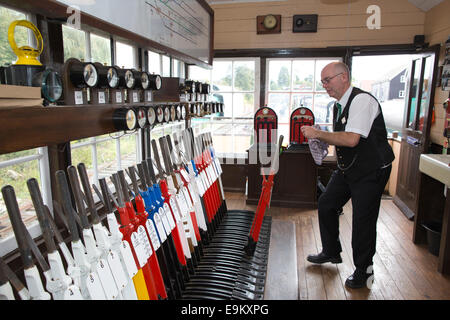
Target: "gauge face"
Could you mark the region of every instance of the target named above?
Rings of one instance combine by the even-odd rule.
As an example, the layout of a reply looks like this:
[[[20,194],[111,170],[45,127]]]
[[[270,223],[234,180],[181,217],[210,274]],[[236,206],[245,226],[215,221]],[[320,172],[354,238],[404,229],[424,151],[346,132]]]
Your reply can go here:
[[[145,110],[143,108],[139,108],[137,114],[137,121],[140,128],[143,128],[146,124],[147,121],[146,116]]]
[[[109,67],[107,73],[107,81],[110,88],[115,88],[118,86],[119,82],[119,77],[116,69],[112,67]]]
[[[192,113],[195,114],[197,113],[197,107],[195,103],[191,105],[192,107]]]
[[[135,81],[134,75],[133,74],[131,70],[127,70],[125,73],[125,77],[126,87],[130,89],[134,87]]]
[[[44,95],[45,98],[51,102],[54,102],[60,99],[61,95],[62,97],[63,87],[62,80],[58,73],[52,70],[48,72],[46,77],[44,73],[43,77],[42,82],[42,91]]]
[[[84,66],[83,73],[83,78],[86,85],[90,87],[94,87],[97,84],[98,80],[98,75],[97,70],[94,65],[89,63]]]
[[[177,106],[176,107],[176,117],[178,120],[181,119],[181,106],[179,105]]]
[[[164,109],[164,120],[165,122],[169,122],[170,120],[170,107],[169,109],[168,107]]]
[[[171,106],[170,109],[170,117],[171,121],[174,121],[176,118],[176,108],[175,106]]]
[[[133,112],[135,111],[131,109],[127,111],[126,116],[126,123],[128,130],[131,130],[135,128],[136,126],[137,121],[135,112]]]
[[[148,89],[150,82],[149,76],[147,72],[142,72],[141,77],[141,83],[142,87],[144,90]]]
[[[159,90],[161,88],[162,84],[162,80],[161,76],[157,75],[155,79],[155,84],[156,90]]]
[[[185,106],[182,106],[181,109],[181,119],[182,119],[184,120],[186,116],[186,110]]]
[[[148,110],[148,118],[150,125],[153,125],[155,123],[156,119],[156,114],[154,108],[150,107]]]
[[[157,120],[159,123],[163,122],[164,117],[164,113],[162,107],[158,106],[156,110],[156,114]]]
[[[191,91],[190,92],[194,93],[196,89],[196,85],[195,82],[192,82],[191,85]]]

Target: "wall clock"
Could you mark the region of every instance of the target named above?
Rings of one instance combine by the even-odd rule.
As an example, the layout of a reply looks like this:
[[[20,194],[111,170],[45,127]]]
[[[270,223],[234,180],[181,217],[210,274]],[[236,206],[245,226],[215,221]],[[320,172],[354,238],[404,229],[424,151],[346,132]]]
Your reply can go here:
[[[280,15],[269,14],[261,16],[257,16],[257,34],[268,34],[281,33],[281,15]]]

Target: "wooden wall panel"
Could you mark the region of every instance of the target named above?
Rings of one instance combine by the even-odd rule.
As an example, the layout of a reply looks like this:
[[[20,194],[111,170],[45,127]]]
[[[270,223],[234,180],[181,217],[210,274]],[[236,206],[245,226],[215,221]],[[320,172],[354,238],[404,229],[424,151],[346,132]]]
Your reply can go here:
[[[252,3],[232,4],[221,4],[211,5],[215,13],[215,34],[214,49],[274,48],[291,48],[300,47],[317,48],[331,46],[395,44],[412,43],[415,34],[424,34],[425,13],[406,0],[389,1],[385,0],[375,2],[368,0],[361,0],[353,3],[336,5],[325,4],[318,0],[290,0],[279,2]],[[282,34],[268,35],[256,35],[256,16],[269,13],[282,15]],[[294,14],[318,14],[318,33],[292,33],[292,18]],[[366,11],[371,4],[377,4],[381,10],[381,30],[369,30],[365,24],[370,15]]]
[[[445,0],[445,1],[428,11],[425,18],[425,41],[430,43],[430,45],[441,43],[441,50],[439,60],[439,65],[443,65],[445,54],[445,42],[450,35],[450,21],[448,13],[450,12],[450,0]],[[444,139],[443,135],[444,125],[444,112],[442,104],[449,96],[449,91],[441,91],[441,87],[437,87],[435,93],[434,105],[435,107],[435,123],[431,125],[430,137],[432,142],[442,146]]]

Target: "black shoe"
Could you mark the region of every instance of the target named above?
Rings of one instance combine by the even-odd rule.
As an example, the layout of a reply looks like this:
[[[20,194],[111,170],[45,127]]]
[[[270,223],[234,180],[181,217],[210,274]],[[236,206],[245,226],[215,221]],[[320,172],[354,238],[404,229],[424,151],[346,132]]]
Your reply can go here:
[[[342,260],[340,254],[339,254],[335,256],[328,256],[322,252],[316,255],[308,255],[307,257],[307,261],[317,264],[322,264],[328,262],[335,263],[333,264],[342,263]]]
[[[354,289],[362,288],[366,287],[370,289],[372,286],[374,279],[374,275],[373,270],[372,268],[368,269],[372,272],[368,273],[360,269],[356,269],[354,273],[346,279],[345,286]]]

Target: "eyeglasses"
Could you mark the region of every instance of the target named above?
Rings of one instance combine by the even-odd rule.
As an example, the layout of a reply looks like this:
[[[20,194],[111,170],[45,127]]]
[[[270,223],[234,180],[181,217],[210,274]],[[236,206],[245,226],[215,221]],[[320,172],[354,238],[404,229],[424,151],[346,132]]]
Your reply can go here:
[[[326,79],[321,80],[322,85],[323,84],[327,84],[334,78],[339,75],[343,74],[343,72],[342,72],[340,73],[339,73],[333,76],[325,78]]]

